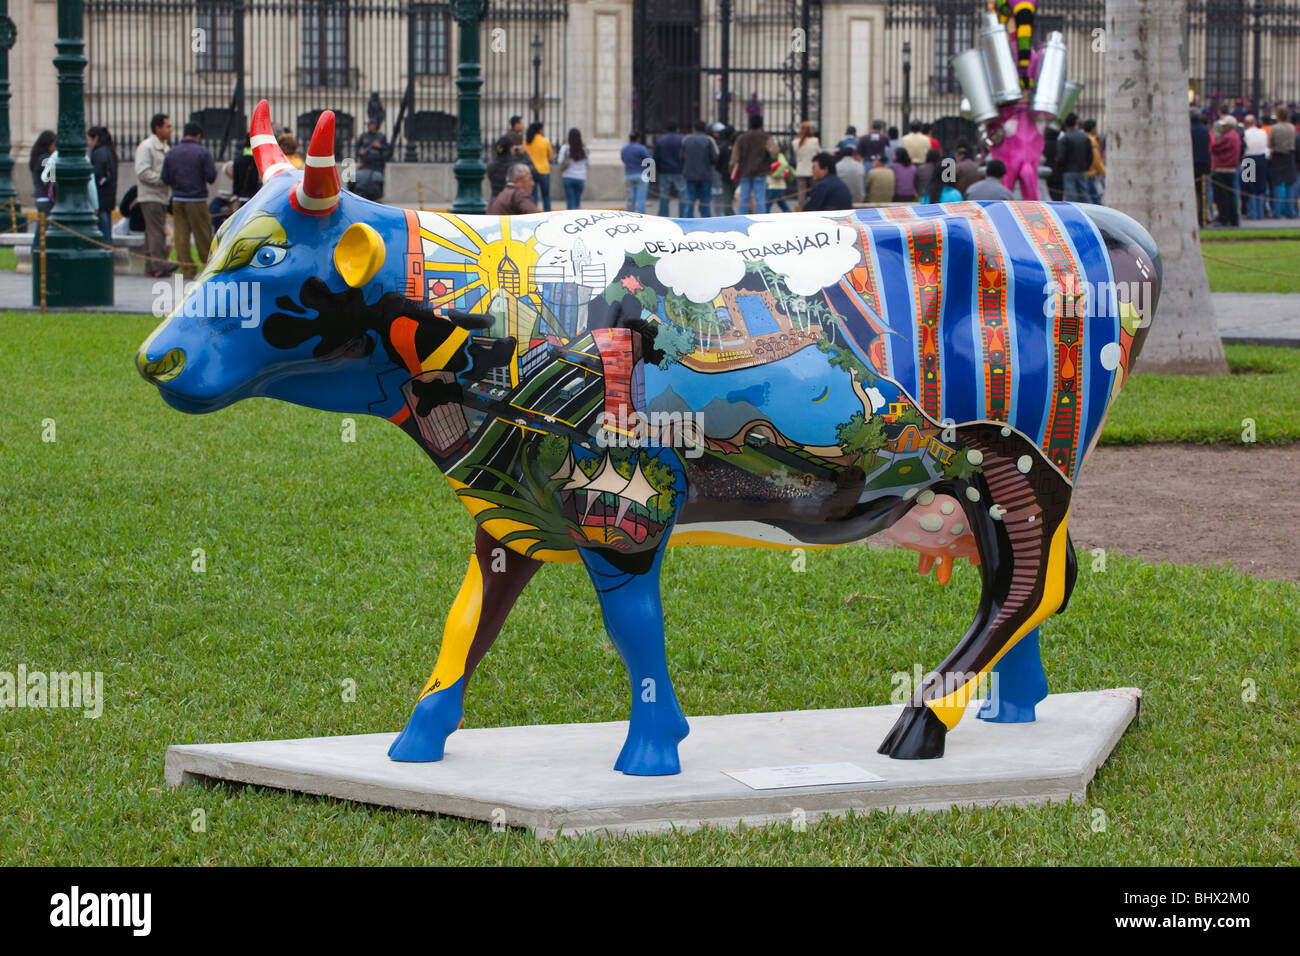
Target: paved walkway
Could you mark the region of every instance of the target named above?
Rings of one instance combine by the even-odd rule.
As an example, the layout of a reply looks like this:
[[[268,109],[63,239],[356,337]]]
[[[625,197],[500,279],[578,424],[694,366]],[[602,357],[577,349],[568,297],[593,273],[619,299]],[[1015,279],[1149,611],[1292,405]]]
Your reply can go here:
[[[1213,293],[1218,325],[1225,342],[1300,346],[1300,294],[1242,293]],[[153,312],[153,304],[160,296],[156,288],[160,282],[171,287],[173,279],[162,280],[133,275],[116,275],[115,280],[115,304],[111,307],[98,307],[92,311],[108,311],[149,314]],[[0,309],[32,310],[31,275],[0,270]],[[171,302],[171,292],[169,288],[164,301]]]
[[[1212,293],[1217,324],[1223,340],[1229,343],[1300,346],[1300,294],[1236,293]]]
[[[1216,237],[1220,235],[1231,236],[1244,230],[1294,230],[1300,238],[1300,219],[1292,218],[1271,218],[1252,220],[1244,217],[1240,218],[1238,227],[1231,227],[1207,226],[1203,235],[1207,234],[1212,237]]]

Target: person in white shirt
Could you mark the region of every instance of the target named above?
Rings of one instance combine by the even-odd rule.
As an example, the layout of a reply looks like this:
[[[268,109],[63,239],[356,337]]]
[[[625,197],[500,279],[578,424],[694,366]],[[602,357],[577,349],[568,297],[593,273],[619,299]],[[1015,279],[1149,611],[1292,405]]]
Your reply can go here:
[[[813,125],[808,121],[802,121],[795,145],[795,170],[797,190],[798,208],[802,209],[808,192],[811,188],[813,172],[812,167],[814,157],[822,151],[819,137],[814,134]]]
[[[1246,219],[1259,219],[1264,217],[1269,178],[1269,158],[1268,134],[1258,126],[1255,115],[1247,114],[1243,122],[1243,156],[1240,168],[1241,190],[1246,200]]]
[[[567,140],[561,147],[556,161],[562,171],[562,181],[565,194],[567,209],[581,209],[581,197],[587,180],[588,168],[588,155],[579,130],[572,127],[568,133]]]

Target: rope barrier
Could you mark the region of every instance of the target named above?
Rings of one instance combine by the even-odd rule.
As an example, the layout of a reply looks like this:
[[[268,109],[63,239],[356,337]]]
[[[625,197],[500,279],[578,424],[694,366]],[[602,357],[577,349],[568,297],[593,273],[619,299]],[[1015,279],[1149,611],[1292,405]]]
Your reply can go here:
[[[99,239],[82,233],[63,223],[50,219],[50,224],[92,245],[115,252],[122,251],[129,257],[146,261],[151,263],[155,261],[155,257],[144,254],[134,252],[128,248],[120,247],[110,243],[106,243]],[[178,269],[181,264],[177,263]]]
[[[1203,258],[1222,263],[1234,266],[1236,268],[1266,275],[1279,277],[1294,280],[1296,276],[1294,272],[1288,273],[1283,273],[1270,270],[1262,269],[1245,264],[1232,259],[1216,256],[1206,253],[1203,248],[1202,253]]]

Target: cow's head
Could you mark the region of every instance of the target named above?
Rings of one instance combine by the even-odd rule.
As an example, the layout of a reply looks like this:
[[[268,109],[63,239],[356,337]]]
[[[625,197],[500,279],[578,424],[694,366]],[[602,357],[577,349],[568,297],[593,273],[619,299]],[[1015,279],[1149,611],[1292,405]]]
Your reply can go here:
[[[250,131],[251,149],[264,184],[254,198],[220,227],[206,266],[194,286],[137,351],[136,366],[170,405],[187,412],[210,412],[249,396],[267,396],[332,411],[394,415],[403,404],[400,382],[420,371],[419,361],[458,331],[454,324],[407,298],[408,222],[404,210],[376,204],[342,190],[334,156],[334,114],[326,110],[318,120],[301,173],[287,161],[272,132],[266,100],[254,112]],[[384,376],[397,376],[394,386]]]

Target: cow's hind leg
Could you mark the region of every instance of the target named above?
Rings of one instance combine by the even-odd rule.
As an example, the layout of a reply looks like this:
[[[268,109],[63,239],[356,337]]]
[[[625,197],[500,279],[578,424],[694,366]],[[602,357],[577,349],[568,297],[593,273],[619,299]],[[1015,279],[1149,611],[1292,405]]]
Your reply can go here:
[[[632,700],[628,736],[613,768],[629,775],[669,775],[681,772],[677,745],[690,731],[678,703],[667,667],[659,577],[664,547],[661,543],[648,570],[638,574],[619,570],[595,552],[583,551],[581,555],[597,592],[603,618],[610,639],[622,657],[631,683]]]
[[[1016,432],[993,425],[971,425],[958,429],[959,438],[980,470],[967,481],[955,478],[935,487],[961,500],[979,548],[983,581],[979,610],[969,632],[942,665],[922,682],[878,751],[901,760],[942,757],[946,733],[958,723],[980,677],[987,673],[1065,602],[1068,577],[1067,519],[1071,486],[1028,440]],[[1025,664],[1008,700],[1024,706],[1041,690],[1045,694],[1045,679],[1039,684],[1031,665]],[[1036,654],[1025,652],[1036,666]]]
[[[446,739],[462,722],[464,690],[474,670],[496,638],[512,606],[541,563],[512,551],[479,528],[475,540],[475,548],[463,584],[449,612],[438,659],[405,727],[387,752],[391,759],[402,761],[437,761],[443,757]]]

